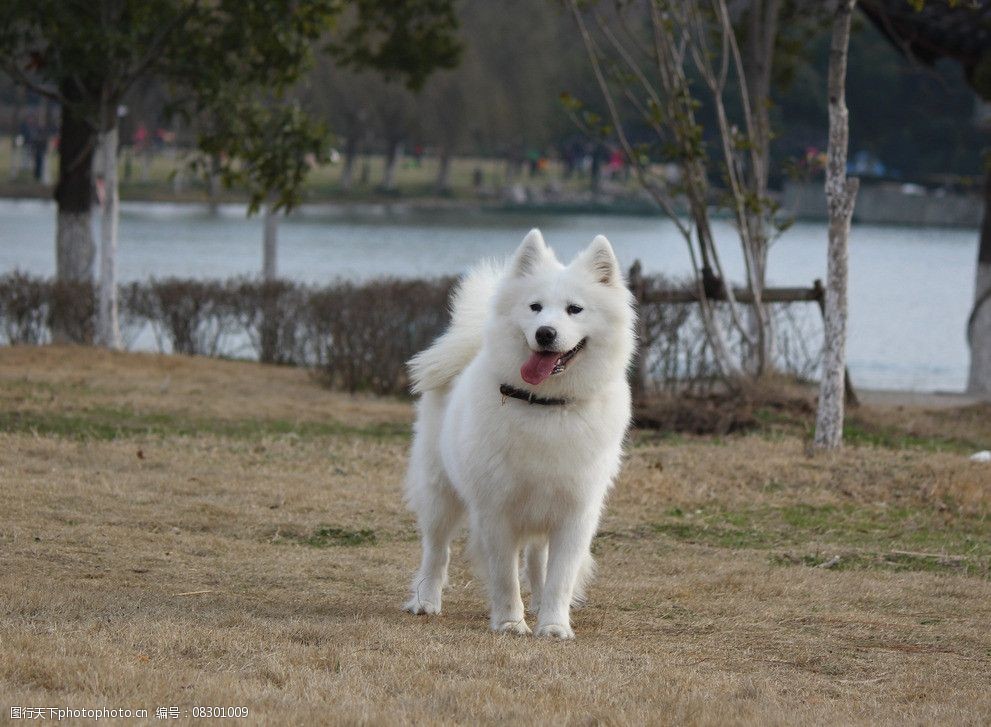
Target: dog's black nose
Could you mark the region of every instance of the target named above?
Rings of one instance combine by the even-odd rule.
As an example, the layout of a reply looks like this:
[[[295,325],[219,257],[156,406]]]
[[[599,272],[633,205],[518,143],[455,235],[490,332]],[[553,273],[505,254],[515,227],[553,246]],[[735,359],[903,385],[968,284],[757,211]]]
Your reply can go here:
[[[546,347],[551,345],[555,339],[557,334],[555,328],[548,326],[541,326],[536,330],[535,337],[538,344],[543,347]]]

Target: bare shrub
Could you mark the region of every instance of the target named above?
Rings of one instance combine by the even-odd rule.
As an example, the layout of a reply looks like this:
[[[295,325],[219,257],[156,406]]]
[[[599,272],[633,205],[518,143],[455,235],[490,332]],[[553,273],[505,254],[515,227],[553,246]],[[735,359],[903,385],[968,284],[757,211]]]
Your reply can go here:
[[[405,363],[413,354],[429,345],[443,330],[448,320],[447,300],[453,281],[449,279],[431,280],[406,280],[384,279],[360,285],[345,282],[314,292],[310,297],[307,319],[307,336],[319,377],[325,384],[350,391],[365,390],[383,394],[398,394],[407,391],[408,383]]]
[[[91,344],[95,333],[97,307],[95,286],[92,281],[66,281],[55,280],[44,283],[47,290],[47,301],[46,324],[50,332],[55,330],[57,321],[59,331],[74,343]]]
[[[125,349],[130,349],[144,328],[152,323],[148,315],[150,305],[147,299],[149,293],[147,283],[132,282],[118,286],[119,323],[121,331],[121,339]]]
[[[129,289],[127,304],[129,312],[150,322],[160,351],[191,355],[217,356],[221,353],[225,337],[233,332],[235,319],[227,285],[214,281],[183,280],[171,278],[162,280],[152,280],[144,286],[137,286]]]
[[[441,334],[448,321],[447,301],[454,279],[412,280],[386,279],[363,283],[341,282],[317,289],[287,281],[268,282],[242,278],[225,282],[170,279],[122,284],[119,294],[122,337],[129,345],[146,325],[152,328],[159,351],[212,356],[249,356],[268,362],[313,367],[324,385],[351,391],[364,390],[384,394],[403,394],[408,386],[405,362]],[[641,306],[641,372],[644,394],[651,398],[661,393],[702,397],[725,389],[697,303],[654,303]],[[73,341],[92,341],[95,315],[95,291],[91,283],[57,283],[14,272],[0,278],[0,333],[8,343],[40,344],[51,340],[55,318]],[[820,349],[807,343],[821,340],[821,319],[814,303],[770,305],[778,342],[772,370],[802,380],[812,379],[818,370]],[[660,276],[641,278],[644,294],[688,285]],[[726,339],[730,351],[737,352],[749,344],[741,337]],[[732,315],[723,303],[711,302],[715,317]]]
[[[653,303],[640,306],[641,328],[640,355],[644,389],[649,393],[665,392],[670,394],[681,393],[697,396],[723,390],[723,380],[706,332],[699,305],[695,303]],[[769,362],[768,371],[801,380],[810,380],[820,365],[821,348],[807,343],[821,339],[821,317],[815,303],[801,302],[768,305],[777,342],[773,357]],[[645,295],[660,290],[693,289],[695,284],[685,281],[674,281],[663,276],[642,277]],[[742,359],[749,344],[741,335],[726,338],[727,350]],[[726,316],[727,330],[733,329],[728,323],[731,312],[727,304],[714,301],[710,303],[715,321]]]
[[[285,280],[267,281],[248,279],[239,279],[228,282],[228,299],[239,331],[243,333],[258,360],[268,363],[304,365],[307,361],[307,348],[304,336],[304,318],[311,293],[308,288]]]
[[[47,316],[48,308],[49,285],[46,281],[17,271],[0,277],[0,316],[3,324],[2,329],[5,340],[10,344],[40,344],[48,340]]]

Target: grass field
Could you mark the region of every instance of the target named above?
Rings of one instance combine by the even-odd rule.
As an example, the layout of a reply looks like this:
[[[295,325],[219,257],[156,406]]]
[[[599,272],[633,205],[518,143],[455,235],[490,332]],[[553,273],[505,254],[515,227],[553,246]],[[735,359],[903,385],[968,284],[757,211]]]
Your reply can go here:
[[[401,502],[401,485],[412,413],[406,402],[324,392],[301,371],[246,363],[62,348],[1,348],[0,368],[0,721],[9,717],[9,706],[148,709],[205,705],[247,706],[251,723],[482,724],[989,724],[991,712],[991,468],[963,456],[976,444],[991,445],[991,413],[987,407],[938,412],[905,409],[858,412],[845,451],[835,456],[807,457],[805,425],[767,412],[753,432],[719,438],[632,433],[627,462],[594,545],[600,568],[587,607],[575,613],[576,642],[564,643],[488,633],[483,589],[457,554],[442,617],[411,617],[398,609],[418,556],[414,524]]]

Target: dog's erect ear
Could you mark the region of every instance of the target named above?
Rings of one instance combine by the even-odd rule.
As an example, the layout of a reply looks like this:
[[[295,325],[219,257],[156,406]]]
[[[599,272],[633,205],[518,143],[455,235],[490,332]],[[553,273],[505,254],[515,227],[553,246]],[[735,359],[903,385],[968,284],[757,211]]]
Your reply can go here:
[[[622,278],[618,261],[611,245],[606,237],[602,235],[597,235],[589,246],[580,254],[579,260],[595,277],[598,282],[605,285],[622,285]]]
[[[524,276],[532,273],[544,263],[554,258],[554,253],[547,245],[539,229],[534,228],[526,236],[514,255],[511,267],[513,275]]]

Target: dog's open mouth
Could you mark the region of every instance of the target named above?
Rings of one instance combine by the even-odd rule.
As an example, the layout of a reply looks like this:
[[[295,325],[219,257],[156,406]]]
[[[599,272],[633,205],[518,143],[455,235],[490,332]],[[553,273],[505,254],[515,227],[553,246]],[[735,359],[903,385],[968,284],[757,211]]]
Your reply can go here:
[[[547,351],[534,351],[520,369],[520,374],[524,381],[532,385],[538,385],[551,376],[562,373],[571,361],[586,345],[587,338],[584,338],[573,348],[565,352]]]

